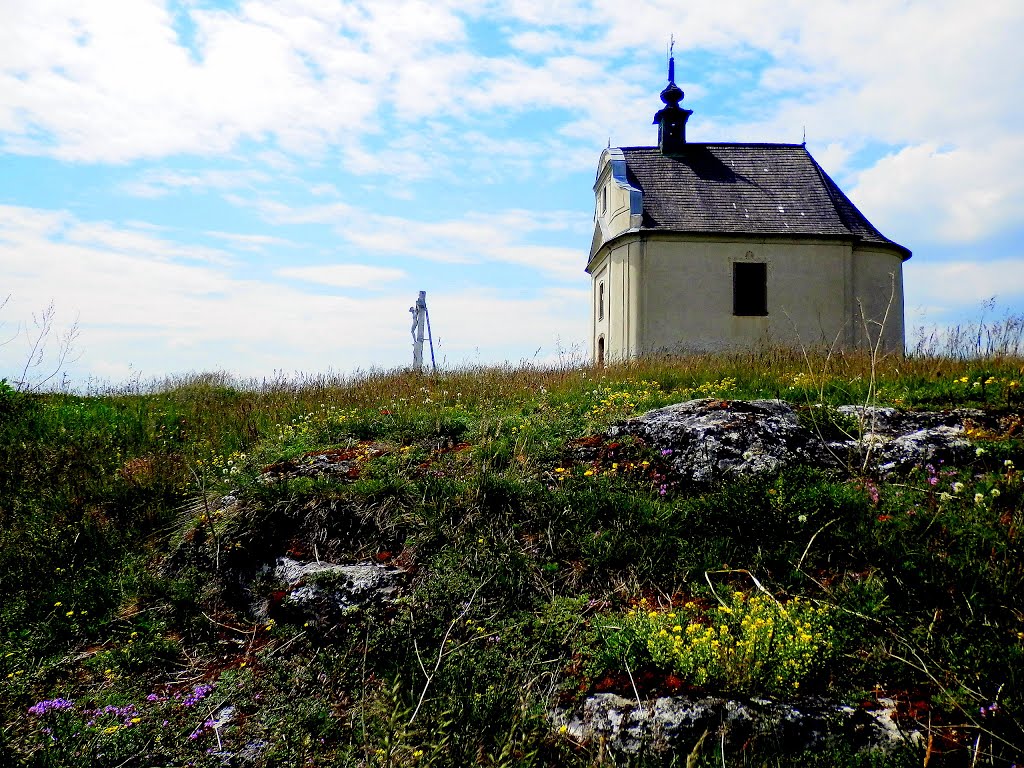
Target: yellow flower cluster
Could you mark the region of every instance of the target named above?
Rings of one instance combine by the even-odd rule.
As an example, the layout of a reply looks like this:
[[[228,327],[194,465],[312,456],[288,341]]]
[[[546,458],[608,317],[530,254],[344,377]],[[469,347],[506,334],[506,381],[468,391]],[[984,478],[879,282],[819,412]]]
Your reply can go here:
[[[612,389],[603,385],[595,389],[590,394],[596,402],[589,412],[590,415],[598,417],[624,415],[632,412],[652,399],[654,395],[660,393],[660,385],[654,381],[641,380],[637,382],[628,381],[623,383],[623,389]]]
[[[315,410],[295,418],[289,423],[276,425],[278,441],[289,442],[297,438],[307,438],[319,439],[327,430],[345,425],[348,421],[356,417],[360,411],[356,408],[340,408],[336,406],[326,404]]]
[[[706,382],[695,387],[682,389],[678,391],[686,397],[720,397],[736,389],[737,383],[735,378],[725,377],[717,381]]]
[[[973,378],[965,375],[955,379],[955,383],[977,389],[984,387],[999,386],[1003,386],[1012,390],[1020,387],[1020,381],[1014,379],[991,376]]]
[[[623,628],[645,644],[652,661],[657,665],[681,675],[692,685],[747,689],[780,693],[796,691],[802,680],[827,658],[832,648],[831,609],[795,598],[783,604],[766,595],[734,592],[724,604],[712,609],[703,609],[690,602],[677,611],[649,610],[643,605],[627,613]]]
[[[247,459],[246,453],[236,451],[226,456],[214,455],[206,461],[198,460],[196,463],[199,468],[213,475],[232,476],[238,474]]]

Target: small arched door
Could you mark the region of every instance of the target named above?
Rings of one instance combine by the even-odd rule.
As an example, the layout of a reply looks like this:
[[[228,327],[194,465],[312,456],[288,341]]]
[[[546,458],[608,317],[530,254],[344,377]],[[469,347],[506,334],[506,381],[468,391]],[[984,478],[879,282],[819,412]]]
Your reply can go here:
[[[597,354],[596,363],[598,367],[603,367],[605,364],[605,340],[603,336],[599,336],[597,344]]]

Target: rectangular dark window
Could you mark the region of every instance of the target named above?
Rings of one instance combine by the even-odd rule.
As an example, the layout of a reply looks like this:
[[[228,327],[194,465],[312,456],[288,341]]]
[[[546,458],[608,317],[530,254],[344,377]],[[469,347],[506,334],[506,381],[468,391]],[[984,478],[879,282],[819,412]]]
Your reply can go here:
[[[733,266],[733,314],[739,316],[763,316],[768,314],[767,307],[767,272],[765,263],[735,262]]]
[[[602,280],[599,284],[598,311],[598,320],[603,320],[605,312],[605,284]]]

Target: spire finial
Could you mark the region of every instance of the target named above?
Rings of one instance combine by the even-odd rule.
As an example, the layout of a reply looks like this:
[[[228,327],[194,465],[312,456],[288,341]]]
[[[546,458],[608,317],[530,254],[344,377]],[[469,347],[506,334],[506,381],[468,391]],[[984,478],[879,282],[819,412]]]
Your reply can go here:
[[[685,135],[685,124],[692,111],[679,106],[684,97],[684,92],[675,82],[674,51],[675,35],[671,35],[667,51],[668,55],[668,83],[660,95],[662,101],[666,106],[655,115],[654,122],[659,125],[659,147],[665,155],[674,155],[680,153],[686,142]]]
[[[669,83],[675,83],[674,70],[674,35],[670,35],[668,71],[668,79]]]

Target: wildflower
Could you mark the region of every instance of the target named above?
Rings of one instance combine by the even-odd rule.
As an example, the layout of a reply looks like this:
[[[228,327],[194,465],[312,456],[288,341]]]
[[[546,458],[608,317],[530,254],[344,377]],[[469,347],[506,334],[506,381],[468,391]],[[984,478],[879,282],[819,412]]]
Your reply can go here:
[[[1012,460],[1008,459],[1007,459],[1005,460],[1004,461],[1004,467],[1011,469],[1015,466]]]
[[[984,499],[984,494],[979,492],[975,494],[974,499],[975,504],[981,504]]]
[[[961,493],[964,489],[964,484],[958,481],[953,483],[951,487],[954,494]]]
[[[1001,493],[998,488],[993,488],[990,493],[993,498],[995,498],[1001,495]]]
[[[987,452],[984,448],[980,447],[977,447],[975,452],[977,457],[978,456],[982,456],[986,454]]]
[[[673,454],[673,450],[671,449],[662,449],[660,453],[661,453],[661,456],[665,457],[669,456]]]
[[[188,696],[182,701],[182,705],[186,707],[191,707],[203,699],[212,691],[214,686],[209,684],[202,684],[195,687],[192,694]]]
[[[63,698],[40,701],[28,709],[28,713],[33,715],[40,716],[44,715],[49,711],[57,711],[69,709],[73,706],[73,702]]]

